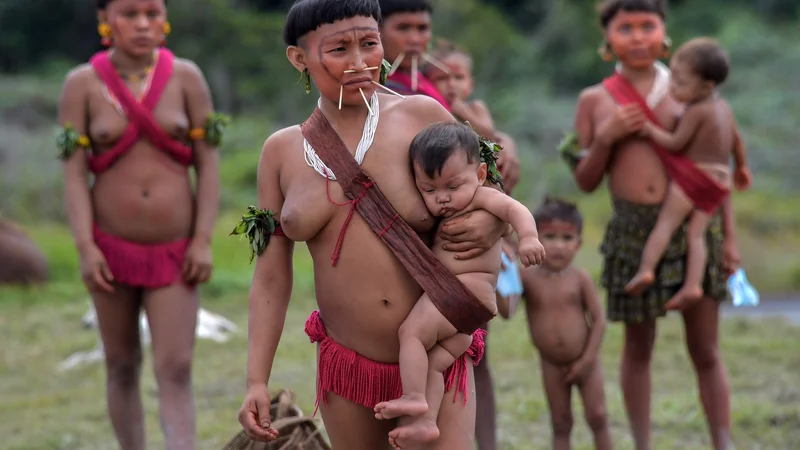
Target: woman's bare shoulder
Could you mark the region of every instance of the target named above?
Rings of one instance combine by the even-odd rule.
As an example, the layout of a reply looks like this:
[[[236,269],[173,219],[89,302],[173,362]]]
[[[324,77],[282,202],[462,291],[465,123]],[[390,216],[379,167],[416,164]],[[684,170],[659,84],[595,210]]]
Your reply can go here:
[[[436,100],[425,95],[409,95],[404,100],[396,97],[391,101],[396,102],[396,107],[398,112],[421,123],[423,128],[432,123],[443,121],[450,122],[455,122],[455,118]]]
[[[587,87],[581,90],[578,97],[578,103],[593,104],[607,95],[606,91],[604,86],[600,83]]]
[[[193,61],[188,59],[175,57],[174,62],[174,73],[179,76],[191,79],[205,79],[201,68]]]
[[[74,67],[65,75],[64,82],[64,88],[69,87],[74,88],[84,85],[97,77],[92,66],[88,63],[84,63]]]
[[[267,138],[262,147],[262,157],[267,156],[272,158],[281,156],[284,151],[294,149],[299,151],[299,145],[302,139],[302,134],[299,125],[293,125],[276,131]]]

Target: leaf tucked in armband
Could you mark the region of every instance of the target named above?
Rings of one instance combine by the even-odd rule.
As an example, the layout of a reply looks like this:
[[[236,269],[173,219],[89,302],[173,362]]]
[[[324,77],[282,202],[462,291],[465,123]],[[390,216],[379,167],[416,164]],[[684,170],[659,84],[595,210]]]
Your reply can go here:
[[[492,183],[504,188],[502,177],[498,169],[497,164],[498,154],[503,148],[498,144],[481,135],[478,132],[480,149],[480,158],[481,162],[485,163],[487,167],[487,180]],[[473,126],[467,122],[466,123],[471,127]]]
[[[79,132],[72,127],[70,123],[66,123],[63,128],[57,131],[55,138],[58,151],[58,155],[60,159],[65,160],[69,158],[75,151],[78,147],[86,148],[90,148],[90,141],[88,137],[79,133]]]
[[[226,127],[230,124],[231,120],[229,116],[219,113],[211,113],[207,119],[204,127],[205,133],[205,139],[208,144],[215,147],[219,146],[222,142],[223,137]]]
[[[265,250],[271,237],[279,225],[272,210],[266,210],[257,208],[251,205],[241,219],[236,225],[230,235],[246,236],[250,243],[251,251],[250,263],[256,256],[260,256]]]
[[[562,158],[573,171],[576,168],[578,164],[586,155],[585,150],[581,149],[579,143],[577,134],[574,132],[567,132],[558,145],[557,150]]]

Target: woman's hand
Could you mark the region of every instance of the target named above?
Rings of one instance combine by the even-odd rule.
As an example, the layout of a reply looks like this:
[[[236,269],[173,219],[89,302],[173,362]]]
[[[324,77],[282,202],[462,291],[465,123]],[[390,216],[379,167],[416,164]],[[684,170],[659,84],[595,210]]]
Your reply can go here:
[[[624,106],[619,107],[609,119],[601,126],[597,132],[596,139],[597,139],[609,146],[621,139],[632,134],[640,132],[643,128],[645,124],[645,118],[644,114],[638,106],[634,104],[629,104]]]
[[[186,253],[182,271],[184,279],[188,284],[198,284],[208,282],[211,276],[212,270],[212,253],[210,245],[207,241],[203,240],[193,239]]]
[[[105,257],[97,246],[93,242],[80,252],[80,263],[82,278],[87,288],[91,292],[101,291],[110,292],[114,292],[114,288],[111,284],[114,279]]]
[[[448,242],[443,243],[443,248],[448,251],[455,252],[455,258],[461,260],[471,259],[484,253],[493,247],[508,229],[507,224],[492,214],[484,210],[476,210],[460,216],[447,220],[441,228],[440,237]]]
[[[270,399],[268,390],[266,384],[252,384],[248,389],[237,418],[250,439],[262,442],[269,442],[277,439],[279,432],[271,427],[270,406]]]

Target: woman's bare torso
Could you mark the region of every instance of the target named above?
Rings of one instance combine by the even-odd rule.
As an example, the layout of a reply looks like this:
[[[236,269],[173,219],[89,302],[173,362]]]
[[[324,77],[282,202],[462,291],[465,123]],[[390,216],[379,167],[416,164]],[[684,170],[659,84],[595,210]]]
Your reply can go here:
[[[586,316],[584,300],[581,291],[581,281],[577,269],[571,268],[561,275],[546,275],[544,270],[536,268],[524,270],[523,283],[526,301],[526,312],[531,338],[542,358],[553,364],[560,365],[570,364],[579,358],[584,350],[590,331]]]
[[[613,197],[641,204],[657,204],[662,202],[666,192],[668,178],[659,158],[648,142],[641,138],[633,136],[620,141],[613,146],[612,153],[607,169],[609,177],[609,188]],[[594,108],[591,114],[593,129],[597,130],[607,120],[613,115],[618,105],[602,85],[597,85],[589,89],[595,98]],[[674,130],[683,108],[670,96],[665,96],[654,111],[662,127],[670,131]]]
[[[329,336],[339,343],[370,359],[385,362],[396,362],[399,354],[398,329],[422,293],[421,289],[390,250],[356,212],[347,227],[338,262],[333,268],[331,258],[351,205],[335,206],[331,201],[342,204],[348,201],[337,181],[328,181],[329,201],[326,191],[326,180],[304,162],[303,140],[299,127],[290,128],[290,143],[281,152],[281,187],[284,197],[280,220],[282,228],[287,237],[295,241],[306,241],[314,263],[314,275],[318,306]],[[372,146],[360,167],[373,179],[401,217],[427,241],[434,222],[415,186],[409,160],[408,148],[413,137],[426,125],[409,113],[409,109],[398,106],[399,100],[381,95],[381,118]],[[336,130],[349,149],[355,149],[362,134],[360,129]]]
[[[96,175],[91,191],[95,220],[99,227],[112,235],[135,242],[150,243],[168,242],[190,236],[194,225],[195,202],[188,170],[161,150],[153,146],[149,140],[142,138],[117,160],[105,171]],[[86,65],[83,80],[87,93],[88,116],[87,133],[93,142],[94,150],[98,155],[112,148],[126,129],[128,122],[105,97],[102,83],[91,67]],[[167,85],[153,114],[156,121],[167,134],[180,140],[186,139],[190,127],[179,74],[181,61],[175,60],[175,72]],[[138,85],[134,84],[128,88],[138,89]]]

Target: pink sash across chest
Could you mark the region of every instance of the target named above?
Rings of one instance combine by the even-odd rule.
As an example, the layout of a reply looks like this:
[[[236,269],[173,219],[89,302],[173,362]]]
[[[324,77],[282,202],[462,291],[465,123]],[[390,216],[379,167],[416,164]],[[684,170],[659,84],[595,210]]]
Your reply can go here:
[[[123,82],[110,60],[108,51],[99,52],[92,57],[90,62],[97,74],[108,89],[118,100],[129,121],[122,135],[114,146],[98,155],[89,155],[89,168],[95,174],[106,170],[125,154],[142,138],[148,139],[153,145],[166,153],[179,163],[188,167],[193,163],[193,152],[190,146],[168,135],[154,119],[153,112],[159,101],[164,90],[172,75],[174,66],[174,56],[168,49],[160,48],[158,57],[150,85],[141,102],[137,101]]]

